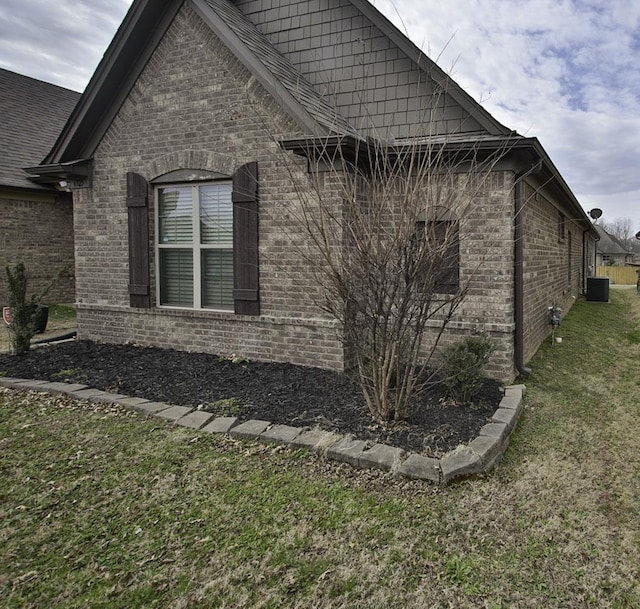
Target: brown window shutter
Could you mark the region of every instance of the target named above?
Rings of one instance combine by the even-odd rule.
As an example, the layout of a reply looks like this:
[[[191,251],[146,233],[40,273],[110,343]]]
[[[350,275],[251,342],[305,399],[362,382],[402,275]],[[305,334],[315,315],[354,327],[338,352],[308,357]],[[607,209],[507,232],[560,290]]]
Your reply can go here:
[[[148,211],[148,183],[141,175],[131,172],[127,172],[127,196],[129,243],[129,287],[130,307],[147,308],[151,307],[150,290],[149,252]]]
[[[235,313],[241,315],[260,315],[259,286],[258,232],[258,166],[256,162],[251,162],[240,167],[233,176],[233,189],[232,193],[233,211],[233,262],[234,284],[233,296]]]

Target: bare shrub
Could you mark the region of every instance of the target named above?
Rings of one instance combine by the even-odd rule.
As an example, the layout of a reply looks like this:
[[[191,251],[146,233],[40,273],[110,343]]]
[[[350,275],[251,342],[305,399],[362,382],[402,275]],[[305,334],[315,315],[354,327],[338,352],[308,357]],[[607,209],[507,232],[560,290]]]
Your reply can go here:
[[[447,137],[423,137],[391,145],[377,140],[335,136],[298,142],[296,151],[310,159],[310,172],[303,181],[292,171],[300,204],[295,209],[307,241],[302,253],[313,269],[322,294],[318,305],[339,321],[345,350],[355,368],[368,407],[375,421],[385,425],[408,418],[412,397],[437,380],[432,360],[443,333],[467,294],[470,276],[461,277],[459,269],[460,246],[470,233],[464,217],[480,192],[505,148],[487,153],[479,148],[453,146]]]

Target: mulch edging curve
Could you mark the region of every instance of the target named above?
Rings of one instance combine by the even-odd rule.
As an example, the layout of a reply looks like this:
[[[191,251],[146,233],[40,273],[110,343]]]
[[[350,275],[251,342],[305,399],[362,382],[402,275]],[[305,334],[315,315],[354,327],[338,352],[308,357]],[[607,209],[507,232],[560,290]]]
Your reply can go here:
[[[393,475],[445,485],[455,479],[489,471],[501,460],[523,408],[524,384],[505,387],[505,394],[491,419],[480,431],[478,436],[467,445],[462,445],[438,459],[407,452],[402,449],[317,429],[306,429],[285,425],[274,425],[268,421],[256,420],[240,421],[235,417],[218,417],[205,411],[106,392],[79,384],[0,377],[0,386],[21,390],[62,394],[92,402],[118,404],[128,409],[178,425],[209,433],[224,434],[239,438],[308,449],[330,460],[349,463],[355,467],[380,469]]]

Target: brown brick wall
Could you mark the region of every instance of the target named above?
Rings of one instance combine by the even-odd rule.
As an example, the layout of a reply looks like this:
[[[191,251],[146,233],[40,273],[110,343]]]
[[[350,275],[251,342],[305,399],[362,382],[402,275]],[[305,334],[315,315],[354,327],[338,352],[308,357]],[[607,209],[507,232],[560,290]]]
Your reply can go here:
[[[443,346],[476,332],[485,332],[495,341],[496,349],[488,368],[489,375],[502,380],[511,380],[515,377],[513,343],[514,321],[513,276],[514,253],[513,240],[513,173],[509,171],[494,171],[489,174],[478,174],[479,186],[466,187],[470,197],[461,199],[463,216],[460,227],[460,284],[467,289],[467,295],[449,325],[449,330],[442,340]],[[459,175],[459,188],[464,190],[465,175]]]
[[[148,344],[221,353],[233,353],[255,359],[288,360],[297,363],[342,368],[342,350],[335,328],[317,304],[321,293],[312,268],[305,259],[303,233],[298,222],[299,202],[288,172],[295,171],[297,181],[308,189],[305,160],[283,157],[274,137],[301,134],[229,52],[186,5],[177,17],[118,114],[94,156],[93,188],[75,191],[76,250],[78,270],[79,336],[115,342],[133,341]],[[149,180],[173,170],[189,168],[212,170],[229,176],[241,165],[250,161],[258,161],[260,209],[260,273],[261,317],[256,319],[212,312],[137,310],[128,308],[128,245],[125,172],[134,170]],[[339,188],[335,178],[326,178],[323,186],[328,193]],[[152,289],[155,297],[154,251],[151,245]]]
[[[551,328],[548,322],[548,308],[555,303],[563,309],[563,316],[570,309],[582,288],[582,266],[583,262],[582,239],[582,229],[575,224],[568,213],[563,211],[561,207],[542,191],[536,193],[528,184],[525,188],[525,204],[523,212],[524,230],[524,319],[525,362],[532,357],[543,340],[549,335]],[[561,218],[564,218],[564,231],[560,230]]]
[[[0,268],[2,275],[0,282],[0,304],[6,303],[6,290],[5,269],[6,265],[13,265],[20,261],[24,262],[28,278],[28,296],[41,292],[62,269],[68,269],[67,273],[52,285],[50,290],[43,300],[47,303],[71,303],[75,302],[73,271],[74,273],[73,212],[70,197],[62,195],[45,195],[13,191],[0,192]]]
[[[132,342],[270,360],[342,368],[345,362],[337,328],[321,309],[322,291],[313,266],[306,258],[309,252],[299,220],[301,207],[314,208],[304,160],[282,157],[274,138],[301,135],[294,124],[187,6],[183,7],[117,115],[94,156],[93,188],[74,191],[79,337],[116,342]],[[260,267],[261,317],[243,318],[221,313],[167,310],[138,310],[129,308],[126,189],[126,171],[135,171],[150,180],[170,171],[187,168],[212,170],[230,176],[240,165],[257,160],[260,174]],[[444,344],[482,330],[495,339],[498,348],[490,365],[491,375],[509,381],[515,376],[513,361],[514,306],[513,291],[513,171],[494,171],[481,185],[461,216],[460,278],[469,293],[450,324]],[[554,267],[553,286],[570,275],[561,252],[547,234],[554,224],[539,205],[527,215],[526,286],[528,355],[543,338],[547,299],[555,290],[538,281],[545,268]],[[326,197],[340,214],[340,176],[324,173],[319,180]],[[579,269],[581,240],[572,233],[573,264]],[[154,251],[151,244],[152,300],[155,300]],[[292,182],[290,170],[303,191],[302,200]],[[464,183],[464,173],[455,178]]]

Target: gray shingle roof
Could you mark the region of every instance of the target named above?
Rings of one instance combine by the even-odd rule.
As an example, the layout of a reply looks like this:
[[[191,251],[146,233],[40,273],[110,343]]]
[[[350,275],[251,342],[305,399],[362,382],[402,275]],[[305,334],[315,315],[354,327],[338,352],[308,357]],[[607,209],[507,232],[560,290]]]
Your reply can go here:
[[[36,189],[46,188],[29,180],[22,168],[36,165],[41,162],[54,143],[80,96],[79,93],[21,75],[4,69],[0,69],[0,186]]]
[[[613,255],[628,255],[629,253],[616,238],[604,230],[601,226],[596,224],[594,226],[600,238],[596,245],[598,253]]]
[[[344,134],[355,133],[354,129],[342,115],[325,99],[315,89],[284,55],[280,53],[258,29],[243,14],[240,10],[227,0],[206,0],[207,3],[251,52],[256,60],[260,62],[284,87],[299,104],[321,125],[330,131]]]

